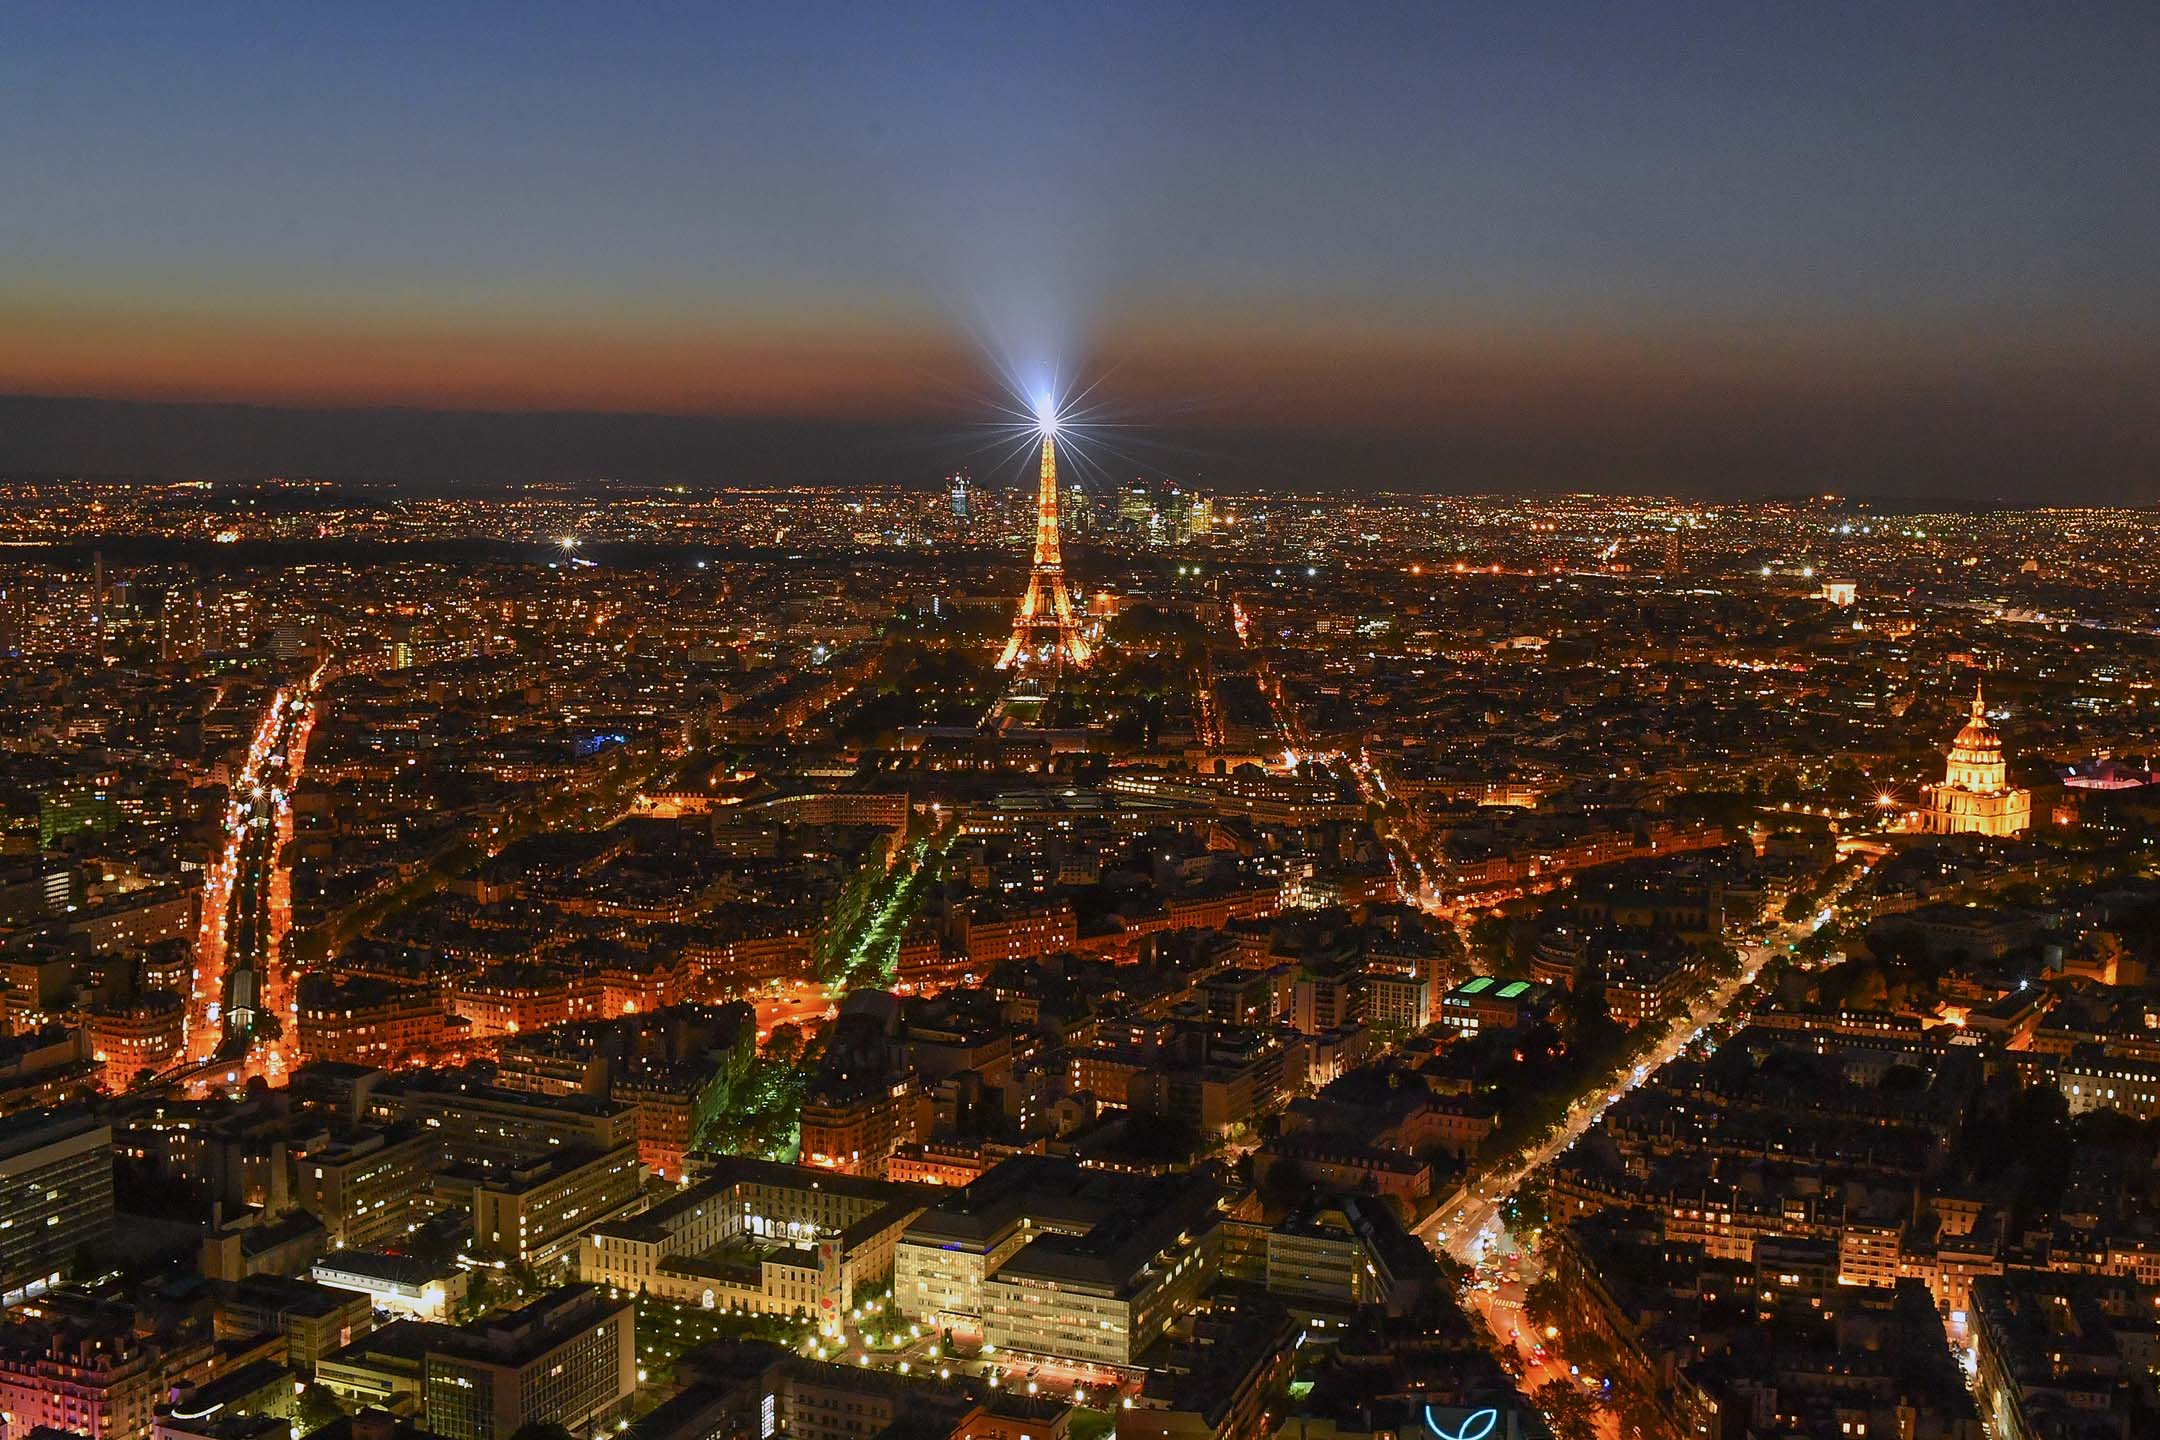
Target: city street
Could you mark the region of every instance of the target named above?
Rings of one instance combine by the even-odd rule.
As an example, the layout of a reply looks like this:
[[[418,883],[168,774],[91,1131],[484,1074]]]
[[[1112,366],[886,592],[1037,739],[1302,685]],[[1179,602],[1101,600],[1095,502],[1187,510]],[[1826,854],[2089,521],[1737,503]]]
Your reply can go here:
[[[314,696],[325,672],[320,668],[298,687],[275,692],[229,792],[222,849],[206,869],[196,960],[187,1013],[185,1054],[198,1069],[189,1087],[196,1093],[261,1075],[276,1079],[286,1070],[293,1001],[291,984],[281,965],[291,928],[290,877],[285,858],[292,833],[291,795],[298,784],[315,715]],[[258,1013],[275,1019],[261,1037],[251,1028],[242,1049],[232,1031],[232,1012],[243,1005],[250,1017]]]
[[[775,1029],[784,1026],[794,1026],[808,1032],[835,1013],[835,1004],[824,985],[810,980],[775,981],[744,996],[756,1012],[759,1045],[768,1040]]]
[[[1770,959],[1829,921],[1842,890],[1806,919],[1781,925],[1765,941],[1741,947],[1742,966],[1737,975],[1718,982],[1702,994],[1683,1019],[1673,1022],[1657,1047],[1614,1085],[1579,1097],[1569,1107],[1560,1129],[1533,1149],[1496,1170],[1474,1179],[1415,1227],[1419,1237],[1464,1263],[1471,1263],[1494,1233],[1500,1211],[1524,1181],[1586,1133],[1610,1106],[1694,1042],[1707,1027],[1727,1017],[1732,1006]],[[1862,867],[1846,880],[1847,888],[1867,871]]]
[[[1831,920],[1837,900],[1867,871],[1858,869],[1821,907],[1802,920],[1782,925],[1762,942],[1743,947],[1741,972],[1705,991],[1684,1019],[1672,1023],[1666,1037],[1616,1085],[1577,1098],[1560,1129],[1538,1146],[1499,1169],[1474,1180],[1413,1229],[1420,1239],[1471,1269],[1472,1277],[1463,1302],[1483,1320],[1496,1345],[1512,1350],[1525,1394],[1555,1380],[1579,1385],[1594,1396],[1603,1377],[1580,1377],[1547,1341],[1559,1338],[1536,1333],[1522,1313],[1523,1292],[1540,1274],[1536,1255],[1519,1247],[1505,1229],[1501,1214],[1522,1184],[1575,1143],[1596,1124],[1608,1108],[1703,1036],[1707,1027],[1727,1019],[1736,1001],[1773,957]],[[1601,1440],[1619,1440],[1618,1418],[1602,1409],[1596,1419]],[[1499,1262],[1503,1254],[1509,1257],[1505,1279]]]

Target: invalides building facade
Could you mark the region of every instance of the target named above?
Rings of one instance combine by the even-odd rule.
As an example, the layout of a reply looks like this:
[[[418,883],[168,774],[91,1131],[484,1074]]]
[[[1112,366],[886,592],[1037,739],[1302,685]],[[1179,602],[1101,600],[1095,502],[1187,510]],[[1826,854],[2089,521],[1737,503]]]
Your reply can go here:
[[[1945,780],[1929,790],[1929,806],[1921,825],[1927,833],[2009,835],[2025,831],[2031,822],[2031,791],[2009,787],[2002,739],[1987,717],[1982,693],[1976,686],[1970,718],[1957,735],[1949,752]]]

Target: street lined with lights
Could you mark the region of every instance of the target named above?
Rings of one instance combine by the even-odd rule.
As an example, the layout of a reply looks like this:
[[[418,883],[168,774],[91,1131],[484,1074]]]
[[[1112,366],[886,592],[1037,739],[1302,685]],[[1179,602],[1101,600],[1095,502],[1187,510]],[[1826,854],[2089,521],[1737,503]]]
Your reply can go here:
[[[291,928],[290,872],[284,858],[292,837],[292,795],[300,780],[326,666],[298,686],[275,691],[232,785],[224,818],[222,847],[205,872],[201,920],[186,1023],[186,1055],[197,1071],[189,1086],[198,1092],[260,1075],[274,1080],[283,1075],[297,1000],[284,955]],[[236,1035],[233,1028],[236,991],[246,998],[245,1029]],[[252,1022],[258,1014],[273,1022],[258,1028]]]

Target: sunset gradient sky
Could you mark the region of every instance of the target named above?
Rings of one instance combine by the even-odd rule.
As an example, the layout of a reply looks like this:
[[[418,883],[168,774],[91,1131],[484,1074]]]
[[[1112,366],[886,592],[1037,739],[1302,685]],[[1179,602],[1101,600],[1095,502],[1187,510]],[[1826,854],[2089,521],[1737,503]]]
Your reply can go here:
[[[295,406],[576,411],[946,425],[1009,373],[1106,374],[1113,403],[1139,421],[1224,440],[1223,465],[1265,434],[1295,435],[1309,456],[1397,455],[1372,473],[1310,474],[1311,483],[1526,483],[1736,490],[1799,482],[1793,444],[1824,445],[1825,482],[1856,488],[2160,498],[2160,5],[1300,5],[18,5],[0,13],[0,394]],[[0,438],[0,465],[72,461]]]

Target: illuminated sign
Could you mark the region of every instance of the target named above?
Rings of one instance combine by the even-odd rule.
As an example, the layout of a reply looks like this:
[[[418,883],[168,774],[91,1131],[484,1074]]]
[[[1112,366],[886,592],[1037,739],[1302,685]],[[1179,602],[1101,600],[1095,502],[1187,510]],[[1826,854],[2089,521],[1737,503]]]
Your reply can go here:
[[[1424,1407],[1427,1427],[1438,1440],[1487,1440],[1498,1427],[1500,1416],[1498,1409],[1488,1407],[1465,1413],[1450,1424],[1445,1422],[1437,1415],[1431,1405]]]

